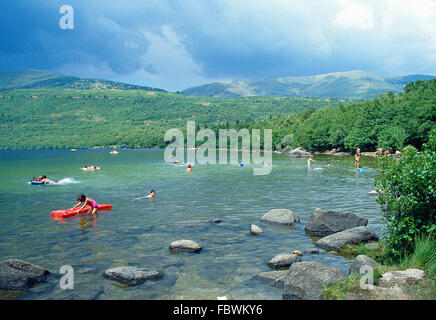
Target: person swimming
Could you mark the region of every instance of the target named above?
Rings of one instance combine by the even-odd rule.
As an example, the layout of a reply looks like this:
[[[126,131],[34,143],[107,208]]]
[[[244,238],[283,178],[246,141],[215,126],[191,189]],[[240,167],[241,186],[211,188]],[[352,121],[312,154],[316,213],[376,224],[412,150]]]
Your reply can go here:
[[[77,204],[72,208],[69,210],[74,210],[80,206],[82,203],[82,207],[81,208],[77,210],[77,213],[88,205],[91,207],[88,212],[93,214],[97,213],[99,208],[98,205],[95,200],[86,197],[86,195],[82,194],[80,194],[76,200],[80,202]]]
[[[331,162],[329,161],[327,165],[330,169],[331,166]]]
[[[142,197],[136,198],[133,200],[138,200],[146,198],[149,198],[151,200],[155,200],[155,197],[156,193],[154,189],[152,189],[148,195]]]
[[[193,167],[190,163],[187,167],[186,171],[188,172],[192,172],[193,168]]]

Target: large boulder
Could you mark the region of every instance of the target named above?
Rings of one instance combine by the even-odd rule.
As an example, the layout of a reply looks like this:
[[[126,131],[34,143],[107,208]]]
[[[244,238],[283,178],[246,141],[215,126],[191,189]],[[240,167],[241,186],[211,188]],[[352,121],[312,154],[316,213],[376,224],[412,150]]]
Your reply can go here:
[[[362,242],[366,242],[372,240],[378,240],[378,237],[375,232],[371,230],[364,226],[360,226],[358,227],[352,228],[339,232],[329,235],[318,240],[315,244],[316,246],[329,251],[337,251],[345,245],[348,244],[356,244]]]
[[[374,268],[380,265],[376,261],[369,257],[365,255],[358,255],[354,260],[350,268],[350,272],[348,273],[355,273],[360,274],[360,271],[363,266],[368,266]]]
[[[301,261],[300,257],[296,254],[289,254],[285,253],[283,254],[279,254],[274,257],[267,263],[269,267],[273,268],[274,269],[287,268],[294,263],[297,262]]]
[[[306,151],[301,148],[297,148],[292,150],[288,152],[289,157],[294,158],[306,158],[310,156],[310,153]]]
[[[331,268],[319,263],[313,262],[300,262],[292,264],[286,277],[282,296],[284,300],[318,300],[322,299],[322,291],[324,286],[338,282],[346,278],[346,274],[339,269]]]
[[[260,273],[254,277],[263,280],[268,281],[271,286],[280,287],[278,288],[283,288],[285,279],[288,273],[288,270],[280,270],[276,271],[262,272]]]
[[[171,243],[170,242],[169,249],[173,252],[194,252],[198,253],[202,250],[202,246],[199,245],[199,244],[192,240],[178,240]]]
[[[137,285],[141,284],[150,279],[154,280],[162,278],[163,274],[157,271],[135,268],[137,267],[131,267],[124,266],[105,270],[104,277],[124,283],[130,285]]]
[[[253,235],[259,235],[263,234],[263,229],[260,227],[254,224],[253,223],[250,227],[250,233]]]
[[[285,225],[292,225],[295,223],[301,222],[299,216],[295,213],[287,209],[273,209],[268,212],[262,216],[261,221],[266,222]]]
[[[351,212],[345,211],[339,211],[325,210],[318,208],[314,210],[305,227],[305,231],[309,234],[325,236],[331,234],[355,227],[362,226],[366,226],[368,222],[366,218],[360,217],[356,215]]]
[[[0,290],[25,290],[31,288],[35,283],[42,282],[46,282],[51,272],[37,265],[34,265],[21,260],[15,259],[9,259],[0,263]]]

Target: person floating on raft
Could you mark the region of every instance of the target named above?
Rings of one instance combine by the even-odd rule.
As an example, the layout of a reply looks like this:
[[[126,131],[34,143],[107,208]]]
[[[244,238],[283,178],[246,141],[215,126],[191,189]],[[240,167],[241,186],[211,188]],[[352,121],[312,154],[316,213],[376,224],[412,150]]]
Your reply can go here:
[[[78,213],[84,208],[88,205],[91,207],[88,212],[88,213],[95,214],[97,213],[99,208],[98,205],[95,200],[86,197],[86,195],[82,194],[80,194],[76,200],[80,202],[77,204],[72,208],[69,210],[74,210],[80,206],[82,203],[82,207],[81,207],[77,210],[77,214]]]
[[[40,184],[38,185],[45,184],[56,184],[56,182],[47,178],[44,174],[43,176],[35,177],[34,176],[30,182],[32,184]]]

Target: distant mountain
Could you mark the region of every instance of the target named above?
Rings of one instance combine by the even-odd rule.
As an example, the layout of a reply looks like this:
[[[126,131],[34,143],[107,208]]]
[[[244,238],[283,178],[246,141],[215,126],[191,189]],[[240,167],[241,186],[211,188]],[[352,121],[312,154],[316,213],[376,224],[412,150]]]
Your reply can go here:
[[[359,70],[354,71],[330,73],[312,76],[290,77],[272,79],[219,82],[202,85],[185,89],[182,93],[186,95],[220,97],[261,96],[281,96],[304,97],[333,98],[340,98],[363,99],[375,97],[380,94],[392,91],[395,93],[402,91],[404,85],[413,80],[428,80],[436,77],[425,75],[410,75],[399,77],[385,77],[375,74]]]
[[[18,71],[0,72],[0,89],[39,89],[43,88],[76,89],[107,89],[130,90],[164,91],[165,90],[143,86],[134,85],[99,79],[84,79],[72,76],[68,76],[43,70],[20,70]]]

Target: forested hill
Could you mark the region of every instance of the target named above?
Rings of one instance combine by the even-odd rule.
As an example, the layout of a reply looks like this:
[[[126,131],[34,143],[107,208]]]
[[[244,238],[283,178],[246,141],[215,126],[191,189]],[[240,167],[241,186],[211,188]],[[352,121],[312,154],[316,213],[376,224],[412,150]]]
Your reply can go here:
[[[347,151],[355,151],[358,146],[363,151],[375,151],[378,146],[391,151],[400,150],[409,144],[419,148],[427,141],[431,130],[436,130],[436,78],[428,81],[417,80],[406,85],[403,92],[396,95],[390,92],[373,99],[347,104],[342,104],[337,108],[328,107],[316,110],[305,110],[297,114],[291,114],[287,116],[258,123],[253,127],[260,128],[271,128],[273,132],[273,145],[278,148],[293,147],[301,147],[314,151],[323,151],[335,148]],[[248,124],[239,123],[237,127],[244,127]]]
[[[0,90],[0,149],[54,148],[84,148],[117,146],[130,148],[165,146],[164,134],[167,129],[186,127],[186,120],[195,120],[199,126],[213,128],[233,126],[242,121],[252,123],[301,111],[305,109],[317,109],[328,106],[335,108],[340,102],[336,99],[297,98],[283,97],[253,97],[229,99],[187,96],[159,91],[131,90],[84,90],[62,89],[20,89],[18,90]]]
[[[17,71],[0,72],[0,89],[25,89],[48,88],[91,89],[107,89],[130,90],[164,91],[165,90],[143,86],[122,83],[118,82],[99,79],[82,79],[77,77],[64,75],[42,70],[21,70]]]
[[[363,99],[376,97],[381,94],[391,91],[395,93],[401,92],[406,84],[411,81],[420,80],[428,80],[436,77],[433,76],[421,75],[411,75],[399,77],[385,77],[375,74],[359,70],[354,71],[330,73],[312,76],[294,77],[289,77],[273,79],[251,80],[220,82],[212,83],[185,89],[182,93],[188,95],[222,97],[259,96],[285,96],[302,97],[307,96],[325,98],[332,97],[341,98]]]

